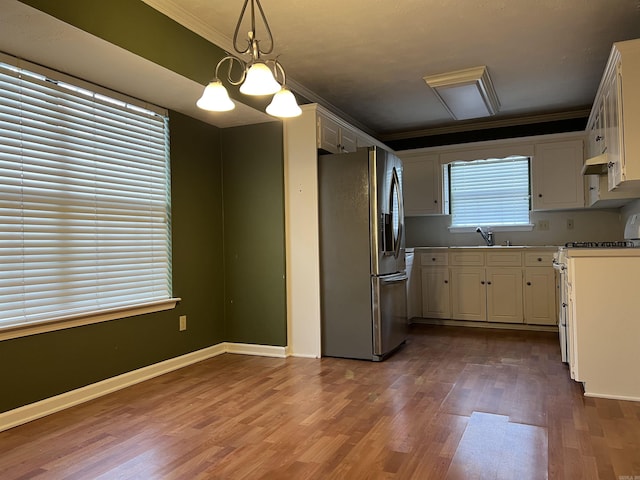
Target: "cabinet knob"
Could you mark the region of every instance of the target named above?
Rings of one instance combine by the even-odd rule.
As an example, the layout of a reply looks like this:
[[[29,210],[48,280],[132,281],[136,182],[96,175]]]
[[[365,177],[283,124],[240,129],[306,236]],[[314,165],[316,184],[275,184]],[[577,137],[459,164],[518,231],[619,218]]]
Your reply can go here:
[[[529,286],[531,286],[531,282],[527,282],[525,283]]]
[[[538,197],[541,198],[544,196],[542,194],[538,194]]]
[[[432,261],[436,261],[436,258],[434,257],[433,256]]]
[[[444,280],[444,283],[447,284],[448,284],[448,280]]]
[[[541,262],[543,260],[541,259],[543,258],[539,257],[538,256],[537,261]]]
[[[434,203],[436,204],[439,202],[436,200],[434,200]]]
[[[481,281],[481,284],[483,285],[486,283],[483,281]]]
[[[491,285],[491,283],[493,282],[489,281],[488,280],[487,285]]]

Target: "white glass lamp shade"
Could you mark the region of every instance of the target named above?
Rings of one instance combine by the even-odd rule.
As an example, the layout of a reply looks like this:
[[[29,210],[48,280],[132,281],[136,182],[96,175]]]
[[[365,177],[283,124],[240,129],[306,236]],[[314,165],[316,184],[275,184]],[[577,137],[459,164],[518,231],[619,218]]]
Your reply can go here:
[[[195,103],[198,107],[205,110],[221,112],[225,111],[229,111],[235,108],[235,104],[231,100],[226,89],[220,81],[215,81],[208,84],[199,100]]]
[[[274,94],[281,89],[281,85],[276,81],[272,72],[268,66],[261,62],[256,62],[250,66],[246,74],[246,77],[240,88],[240,92],[247,95],[253,95],[257,96]]]
[[[296,101],[295,97],[291,91],[283,87],[280,91],[275,94],[271,103],[266,107],[266,112],[270,115],[282,118],[287,118],[299,116],[302,112]]]

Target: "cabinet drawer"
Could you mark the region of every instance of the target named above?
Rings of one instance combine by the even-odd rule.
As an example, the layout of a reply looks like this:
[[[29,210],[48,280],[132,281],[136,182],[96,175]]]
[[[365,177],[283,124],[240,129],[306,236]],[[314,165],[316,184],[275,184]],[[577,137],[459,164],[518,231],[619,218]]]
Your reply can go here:
[[[552,267],[552,263],[554,251],[546,251],[538,252],[526,252],[524,256],[525,260],[525,266],[537,266]]]
[[[448,253],[444,252],[430,252],[421,254],[421,266],[436,265],[448,265]]]
[[[450,265],[463,266],[483,266],[485,263],[484,252],[480,251],[470,251],[466,250],[462,251],[456,250],[452,250],[449,254],[449,261]]]
[[[499,252],[495,251],[491,251],[486,253],[486,264],[489,266],[522,266],[522,254],[519,250],[517,251],[507,251],[509,252],[501,251]]]

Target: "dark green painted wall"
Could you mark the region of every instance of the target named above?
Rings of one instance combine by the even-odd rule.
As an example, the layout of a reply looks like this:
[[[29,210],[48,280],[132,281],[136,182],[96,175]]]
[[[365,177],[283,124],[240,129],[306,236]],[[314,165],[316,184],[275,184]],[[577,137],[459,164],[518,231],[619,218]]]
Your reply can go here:
[[[19,0],[22,2],[136,54],[204,85],[213,79],[216,63],[227,54],[224,50],[211,43],[147,5],[140,0]],[[260,97],[250,97],[239,93],[239,87],[226,85],[230,96],[236,100],[263,111],[271,99]],[[238,14],[241,7],[239,3]]]
[[[229,342],[286,346],[286,312],[283,151],[282,138],[282,123],[275,122],[265,124],[225,129],[221,131],[222,144],[224,204],[225,277],[226,283],[226,316]]]
[[[286,326],[284,264],[283,161],[281,124],[277,122],[222,130],[172,111],[170,117],[171,140],[173,260],[173,293],[183,300],[172,310],[14,339],[0,342],[0,358],[4,367],[0,370],[0,413],[5,411],[167,359],[225,341],[286,346]],[[137,0],[59,0],[23,0],[29,4],[202,83],[208,82],[209,69],[218,59],[207,61],[203,56],[221,54],[219,50]],[[188,329],[178,332],[179,315],[188,315]]]
[[[222,173],[219,129],[182,115],[171,113],[170,118],[171,138],[172,198],[173,294],[183,299],[175,309],[166,311],[24,337],[0,342],[0,358],[3,366],[0,370],[0,411],[4,411],[170,358],[225,341],[223,259],[223,232]],[[182,333],[178,330],[178,315],[188,315],[188,329]]]

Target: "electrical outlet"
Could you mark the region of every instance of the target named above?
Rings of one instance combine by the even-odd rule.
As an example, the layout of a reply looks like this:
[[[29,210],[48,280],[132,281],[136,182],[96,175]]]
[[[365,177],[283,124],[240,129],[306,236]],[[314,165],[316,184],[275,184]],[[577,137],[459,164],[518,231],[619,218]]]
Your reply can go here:
[[[549,230],[549,221],[547,220],[539,220],[538,223],[538,230],[544,231]]]
[[[572,219],[567,219],[566,222],[566,227],[569,231],[570,230],[574,228],[574,220]]]
[[[187,316],[185,315],[181,315],[179,318],[179,331],[183,331],[187,329]]]

